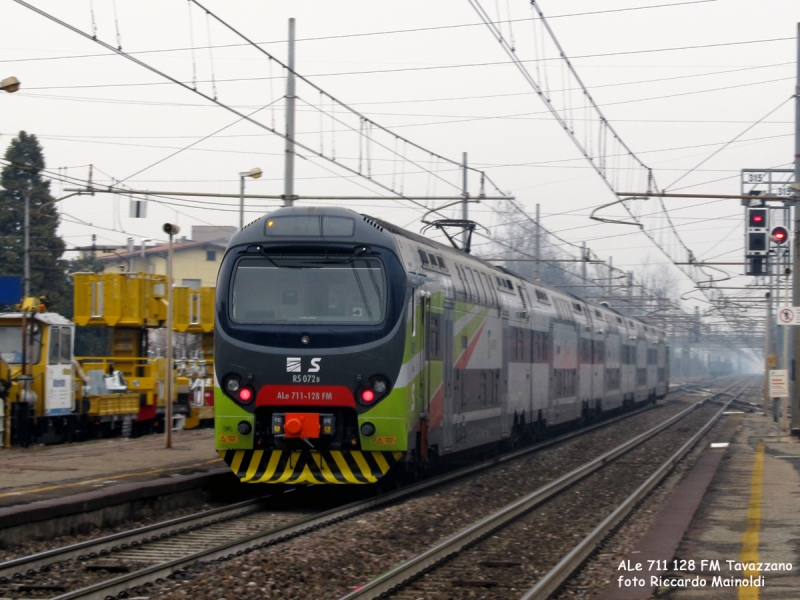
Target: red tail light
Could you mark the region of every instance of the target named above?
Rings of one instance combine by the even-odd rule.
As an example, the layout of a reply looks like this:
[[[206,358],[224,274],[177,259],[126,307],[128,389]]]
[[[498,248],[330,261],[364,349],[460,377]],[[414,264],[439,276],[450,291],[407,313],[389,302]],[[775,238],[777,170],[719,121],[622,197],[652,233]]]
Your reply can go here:
[[[361,400],[365,403],[371,403],[375,398],[375,393],[370,389],[364,389],[361,393]]]
[[[246,403],[252,400],[253,396],[253,391],[251,388],[246,386],[247,387],[242,387],[239,391],[238,395],[241,402]]]

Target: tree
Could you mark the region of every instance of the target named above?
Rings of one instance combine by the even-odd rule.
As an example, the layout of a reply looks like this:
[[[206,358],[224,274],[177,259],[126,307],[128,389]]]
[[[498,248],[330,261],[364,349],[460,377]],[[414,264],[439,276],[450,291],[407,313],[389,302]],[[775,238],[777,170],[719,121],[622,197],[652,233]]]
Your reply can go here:
[[[57,232],[59,217],[50,192],[50,182],[43,179],[41,173],[45,166],[43,151],[36,137],[22,131],[11,142],[5,154],[6,163],[0,175],[0,266],[0,273],[8,275],[23,275],[24,265],[24,210],[25,198],[29,198],[30,232],[30,290],[33,297],[45,295],[50,301],[50,309],[57,312],[66,310],[70,301],[71,287],[67,275],[65,262],[61,257],[65,249],[65,244]]]

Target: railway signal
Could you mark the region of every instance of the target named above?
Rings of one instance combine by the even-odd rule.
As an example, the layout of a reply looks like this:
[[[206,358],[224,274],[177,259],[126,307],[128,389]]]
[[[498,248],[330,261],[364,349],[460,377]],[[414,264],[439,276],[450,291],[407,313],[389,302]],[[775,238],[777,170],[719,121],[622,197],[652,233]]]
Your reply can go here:
[[[747,207],[746,213],[745,251],[746,255],[746,274],[756,276],[768,274],[768,256],[769,209],[765,206],[758,207]]]
[[[772,229],[770,236],[770,240],[779,246],[784,244],[789,238],[789,234],[787,228],[781,226],[777,226]]]

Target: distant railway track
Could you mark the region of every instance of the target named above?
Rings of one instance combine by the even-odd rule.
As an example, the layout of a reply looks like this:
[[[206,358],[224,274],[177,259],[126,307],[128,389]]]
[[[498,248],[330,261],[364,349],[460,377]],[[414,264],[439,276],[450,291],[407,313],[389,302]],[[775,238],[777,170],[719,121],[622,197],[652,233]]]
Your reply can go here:
[[[311,515],[283,511],[277,512],[265,508],[264,499],[258,499],[125,532],[13,560],[0,564],[0,595],[31,596],[44,592],[57,593],[57,600],[112,597],[131,591],[143,593],[156,582],[180,575],[190,564],[229,559],[261,547],[265,547],[420,493],[459,479],[565,442],[649,410],[650,406],[642,408],[576,431],[464,468],[408,486],[396,491]],[[58,564],[69,564],[76,559],[80,561],[87,582],[75,587],[75,569],[67,569],[73,576],[73,582],[59,581]],[[685,385],[672,392],[688,392],[706,385],[702,382]],[[714,393],[714,397],[726,394],[724,390]]]
[[[641,447],[697,411],[700,406],[721,395],[728,397],[723,406],[708,419],[641,483],[577,544],[568,551],[558,563],[543,576],[522,596],[523,600],[544,600],[564,583],[599,544],[696,444],[699,440],[718,420],[726,409],[749,389],[750,385],[738,383],[721,392],[713,393],[702,402],[691,406],[658,425],[529,494],[509,504],[497,512],[462,530],[341,598],[341,600],[365,600],[383,597],[403,599],[424,597],[426,592],[442,591],[442,586],[453,586],[493,588],[499,585],[498,578],[485,578],[486,569],[480,570],[478,566],[509,572],[503,567],[520,568],[523,563],[519,560],[492,559],[499,553],[486,538],[509,526],[530,517],[531,513],[581,482],[602,472],[622,457]],[[451,565],[468,549],[472,555],[457,565]],[[504,597],[496,591],[492,592],[492,597]],[[737,391],[731,394],[730,389],[739,387]],[[515,598],[521,597],[517,591]],[[484,549],[481,544],[490,546]]]

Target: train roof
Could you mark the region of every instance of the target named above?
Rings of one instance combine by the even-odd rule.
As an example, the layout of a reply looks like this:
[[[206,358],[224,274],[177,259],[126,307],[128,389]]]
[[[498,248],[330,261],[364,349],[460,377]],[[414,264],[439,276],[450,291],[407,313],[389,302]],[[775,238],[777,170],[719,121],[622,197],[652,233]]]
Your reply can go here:
[[[56,313],[45,312],[43,313],[38,312],[33,314],[34,319],[48,325],[74,325],[74,323],[68,319]],[[0,313],[0,323],[4,320],[21,320],[23,317],[23,313],[19,312],[15,312],[11,313]],[[30,318],[30,314],[26,314],[26,318]]]

